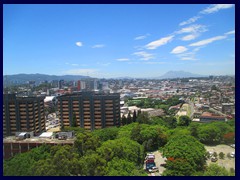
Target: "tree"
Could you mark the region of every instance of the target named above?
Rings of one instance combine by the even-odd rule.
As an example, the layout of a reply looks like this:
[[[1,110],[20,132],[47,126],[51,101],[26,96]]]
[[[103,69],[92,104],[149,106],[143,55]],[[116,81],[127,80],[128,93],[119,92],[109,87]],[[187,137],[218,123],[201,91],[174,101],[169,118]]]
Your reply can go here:
[[[168,168],[168,164],[171,164],[171,161],[168,159],[171,158],[174,160],[179,159],[184,160],[186,164],[189,163],[193,169],[195,171],[190,171],[192,172],[187,175],[190,175],[196,171],[202,171],[204,168],[205,163],[206,165],[206,158],[205,160],[206,151],[203,144],[202,144],[193,137],[189,135],[179,135],[171,138],[164,147],[163,150],[163,155],[168,158],[167,163],[167,168],[165,169],[170,170],[179,171],[179,173],[184,173],[185,169],[180,166],[176,165],[170,167],[172,168]]]
[[[125,115],[123,115],[122,118],[121,122],[122,120],[122,124],[123,126],[127,124],[127,117],[126,119]]]
[[[219,158],[222,159],[224,159],[225,155],[223,152],[220,152],[219,154]]]
[[[131,139],[135,141],[136,141],[141,144],[142,143],[141,134],[141,127],[139,123],[137,123],[135,127],[134,125],[134,127],[131,131]]]
[[[103,142],[108,140],[112,140],[116,138],[118,134],[119,128],[115,127],[111,127],[111,128],[100,129],[96,130],[93,131],[93,135],[98,136],[101,141]]]
[[[235,133],[234,132],[230,132],[223,135],[223,141],[228,144],[236,142],[235,141]]]
[[[207,168],[203,175],[206,176],[228,176],[229,174],[229,172],[223,167],[221,167],[216,164],[210,164]]]
[[[74,111],[71,123],[71,127],[77,127],[77,121],[76,123],[77,119],[76,121],[76,115]]]
[[[149,122],[149,117],[147,112],[142,112],[142,113],[138,115],[137,120],[137,122],[142,123],[148,124]]]
[[[132,118],[130,114],[130,113],[129,111],[127,118],[127,124],[133,123],[132,122]]]
[[[114,159],[107,163],[107,175],[110,176],[134,176],[139,175],[137,176],[145,175],[147,174],[137,169],[134,163],[124,159],[114,158],[112,158]]]
[[[137,118],[136,111],[134,109],[132,121],[135,122],[136,122]]]
[[[167,117],[165,118],[165,122],[167,122],[170,128],[176,128],[177,126],[177,121],[176,117],[172,116]]]
[[[111,161],[114,157],[118,157],[120,159],[124,159],[133,162],[137,165],[138,164],[143,163],[144,156],[143,151],[143,147],[135,141],[131,140],[127,138],[118,138],[120,139],[110,140],[109,140],[105,142],[97,149],[97,153],[104,159],[108,162],[109,161]]]
[[[49,152],[50,146],[44,145],[41,146],[36,148],[34,148],[30,151],[23,153],[15,155],[14,157],[8,160],[4,160],[3,163],[3,167],[4,169],[3,174],[6,176],[30,176],[34,175],[34,171],[32,169],[35,163],[41,160],[46,160],[49,156],[50,158],[50,154]]]
[[[107,163],[105,159],[95,152],[89,154],[87,154],[81,158],[79,164],[80,162],[81,171],[80,175],[87,176],[101,176],[106,175],[106,165]]]
[[[74,147],[78,150],[77,151],[81,157],[82,156],[85,155],[88,150],[92,150],[94,151],[101,145],[100,142],[99,138],[98,137],[93,135],[92,133],[86,132],[85,133],[81,133],[77,134],[76,139],[74,143]]]
[[[167,164],[166,169],[163,173],[163,176],[186,176],[193,175],[196,171],[191,165],[189,162],[184,159],[176,158],[178,159],[169,159]]]
[[[187,116],[180,116],[179,119],[178,125],[181,126],[187,126],[191,123],[191,119]]]
[[[198,133],[199,123],[196,123],[194,122],[189,125],[189,129],[191,133],[192,136],[196,138],[198,137]]]
[[[215,153],[214,151],[213,156],[217,158],[217,156],[218,156],[216,152]]]

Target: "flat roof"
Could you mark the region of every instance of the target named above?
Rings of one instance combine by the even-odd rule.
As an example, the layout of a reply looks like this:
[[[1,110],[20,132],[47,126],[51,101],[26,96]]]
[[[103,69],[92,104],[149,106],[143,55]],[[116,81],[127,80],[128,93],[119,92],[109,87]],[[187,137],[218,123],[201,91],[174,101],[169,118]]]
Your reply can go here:
[[[75,138],[72,139],[60,140],[53,138],[55,139],[43,138],[35,137],[23,139],[24,140],[19,140],[14,136],[10,136],[3,138],[3,143],[44,143],[42,144],[47,143],[61,144],[64,143],[69,144],[73,144],[75,139]]]

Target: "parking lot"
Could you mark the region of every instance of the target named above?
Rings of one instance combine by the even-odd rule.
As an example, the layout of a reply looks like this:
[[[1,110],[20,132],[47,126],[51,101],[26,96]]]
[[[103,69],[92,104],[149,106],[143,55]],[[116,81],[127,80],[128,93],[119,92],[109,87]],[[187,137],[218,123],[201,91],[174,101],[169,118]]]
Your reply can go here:
[[[57,129],[59,129],[59,124],[60,124],[59,120],[56,116],[56,113],[51,113],[53,114],[49,114],[46,121],[46,129],[49,133],[50,131],[53,132],[52,130]]]
[[[155,155],[155,159],[154,161],[156,165],[157,169],[158,167],[158,172],[153,173],[149,173],[149,176],[155,175],[156,176],[161,176],[162,172],[166,169],[162,166],[159,165],[161,164],[165,164],[165,162],[166,158],[163,158],[161,153],[159,151],[155,151],[151,153]],[[145,163],[144,165],[144,169],[146,167]]]
[[[230,168],[236,169],[235,168],[235,158],[231,157],[229,157],[231,158],[227,157],[228,152],[230,155],[233,151],[235,154],[235,148],[232,147],[227,145],[218,145],[216,146],[205,146],[206,150],[210,152],[216,152],[218,154],[221,152],[223,152],[225,155],[224,159],[220,159],[219,156],[217,158],[219,159],[215,162],[211,162],[211,160],[209,159],[207,160],[207,164],[214,163],[218,164],[220,166],[224,167],[228,170],[230,170]]]

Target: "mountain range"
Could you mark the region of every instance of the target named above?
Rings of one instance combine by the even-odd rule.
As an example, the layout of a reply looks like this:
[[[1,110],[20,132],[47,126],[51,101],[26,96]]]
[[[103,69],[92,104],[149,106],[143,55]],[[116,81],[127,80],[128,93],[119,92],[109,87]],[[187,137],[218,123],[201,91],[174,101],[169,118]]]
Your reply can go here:
[[[156,77],[156,79],[167,79],[182,78],[197,77],[207,77],[207,75],[201,75],[188,72],[182,71],[168,71],[168,72],[162,75],[163,76]]]
[[[14,75],[4,75],[3,78],[3,84],[6,85],[6,83],[11,84],[23,84],[28,82],[29,81],[34,81],[37,83],[45,81],[61,80],[62,79],[66,81],[76,81],[81,79],[92,78],[88,76],[76,75],[65,75],[59,76],[55,75],[37,74],[16,74]],[[169,71],[161,76],[149,78],[146,79],[170,79],[179,78],[198,77],[206,77],[206,75],[193,74],[193,73],[182,71]],[[134,79],[130,77],[125,76],[127,77],[117,78],[110,78],[113,79]]]

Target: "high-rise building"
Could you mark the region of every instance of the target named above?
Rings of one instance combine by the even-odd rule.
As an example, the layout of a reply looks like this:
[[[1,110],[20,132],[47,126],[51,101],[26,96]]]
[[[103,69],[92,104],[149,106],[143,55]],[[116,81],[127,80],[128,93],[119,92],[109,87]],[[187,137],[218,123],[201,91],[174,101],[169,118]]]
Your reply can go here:
[[[76,125],[80,127],[91,130],[115,126],[119,125],[120,111],[120,96],[118,93],[112,94],[107,94],[92,92],[79,92],[79,93],[63,95],[58,97],[58,103],[59,117],[62,126],[71,126],[74,120],[73,120],[75,115]]]
[[[85,81],[81,81],[80,86],[81,84],[81,89],[86,89],[86,82]]]
[[[94,90],[94,80],[90,79],[86,80],[85,79],[86,90],[90,91]]]
[[[63,89],[63,86],[64,80],[59,80],[59,84],[58,85],[59,89]]]
[[[30,132],[34,132],[35,136],[44,131],[45,131],[45,126],[44,105],[44,97],[18,97],[17,98],[15,94],[4,94],[3,103],[3,133],[4,137],[9,136],[15,135],[16,132],[20,132],[25,131]]]
[[[79,79],[77,82],[77,90],[80,91],[81,89],[81,81]]]

